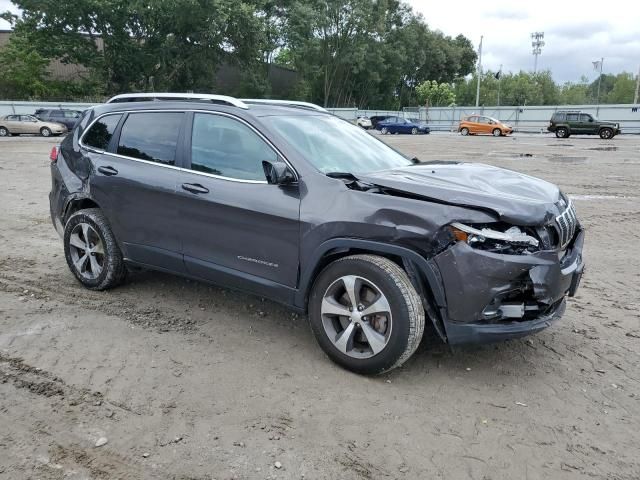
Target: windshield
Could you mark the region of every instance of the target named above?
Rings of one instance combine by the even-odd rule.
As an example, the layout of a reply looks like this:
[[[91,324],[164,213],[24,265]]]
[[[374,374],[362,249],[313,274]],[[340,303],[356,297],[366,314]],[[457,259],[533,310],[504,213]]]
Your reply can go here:
[[[272,116],[270,125],[313,164],[317,169],[324,173],[341,173],[364,174],[376,171],[412,165],[411,161],[382,142],[377,140],[360,128],[336,117],[327,115],[309,116]]]

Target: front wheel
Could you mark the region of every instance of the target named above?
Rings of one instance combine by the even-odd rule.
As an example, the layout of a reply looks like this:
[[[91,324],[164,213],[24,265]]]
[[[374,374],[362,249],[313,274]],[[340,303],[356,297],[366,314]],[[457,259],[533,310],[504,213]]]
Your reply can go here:
[[[607,140],[613,138],[614,134],[612,129],[608,128],[604,128],[600,130],[599,135],[601,139],[603,139]]]
[[[418,133],[418,129],[414,127],[413,129],[412,127],[411,134],[413,135],[417,135]]]
[[[568,129],[561,127],[556,130],[556,137],[559,138],[568,138],[569,134]]]
[[[502,131],[498,128],[495,128],[492,133],[494,137],[498,137],[502,135]]]
[[[5,137],[9,135],[9,133],[8,129],[4,127],[0,127],[0,137]]]
[[[470,135],[469,134],[469,129],[465,127],[463,127],[460,131],[461,135],[466,136]]]
[[[411,356],[418,347],[424,331],[425,315],[420,298],[405,272],[398,265],[386,258],[372,255],[354,255],[337,260],[325,268],[316,279],[309,300],[309,320],[315,336],[321,347],[332,360],[346,369],[362,374],[377,374],[400,366]]]
[[[63,237],[65,257],[71,271],[86,288],[93,290],[105,290],[116,286],[122,282],[126,275],[126,267],[119,247],[105,217],[99,209],[88,209],[79,211],[72,215],[66,223]]]
[[[389,132],[387,127],[384,127],[381,129],[381,133],[384,135],[388,134]]]
[[[40,130],[41,135],[44,137],[50,137],[52,133],[52,131],[47,127],[42,127]]]

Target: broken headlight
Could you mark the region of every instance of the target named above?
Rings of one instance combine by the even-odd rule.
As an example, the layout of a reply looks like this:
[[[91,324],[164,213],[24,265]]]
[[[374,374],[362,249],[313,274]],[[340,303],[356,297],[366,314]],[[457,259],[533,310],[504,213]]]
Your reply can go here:
[[[510,254],[525,254],[537,251],[539,250],[540,241],[521,227],[504,225],[501,229],[499,226],[474,226],[455,222],[450,225],[451,231],[456,240],[463,241],[472,247],[497,253]]]

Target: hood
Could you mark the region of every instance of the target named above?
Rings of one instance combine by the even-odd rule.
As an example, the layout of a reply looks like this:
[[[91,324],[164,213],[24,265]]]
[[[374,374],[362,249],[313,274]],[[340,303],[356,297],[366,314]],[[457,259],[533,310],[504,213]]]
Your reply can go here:
[[[561,199],[559,187],[543,180],[509,170],[482,164],[468,163],[440,164],[432,163],[382,171],[357,176],[363,181],[382,187],[448,204],[490,210],[499,216],[501,220],[518,225],[537,225],[548,222],[560,212],[556,205]]]

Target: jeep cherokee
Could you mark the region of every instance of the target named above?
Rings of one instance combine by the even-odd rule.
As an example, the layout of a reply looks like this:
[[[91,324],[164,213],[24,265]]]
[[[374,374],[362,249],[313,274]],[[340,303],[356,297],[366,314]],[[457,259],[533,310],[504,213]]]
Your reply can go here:
[[[544,329],[564,313],[567,295],[574,296],[583,270],[582,253],[584,234],[571,201],[551,183],[511,171],[477,163],[441,162],[418,163],[357,127],[310,104],[258,100],[244,101],[225,96],[190,94],[140,94],[116,97],[111,102],[88,110],[72,133],[51,154],[52,189],[50,199],[52,221],[63,239],[65,257],[71,271],[85,287],[99,291],[122,283],[129,265],[158,270],[251,292],[307,313],[314,335],[328,356],[343,367],[361,373],[379,373],[401,365],[418,348],[427,319],[443,341],[454,344],[512,339]]]

